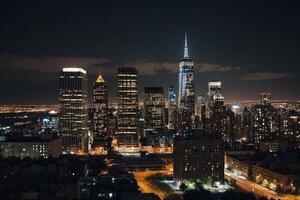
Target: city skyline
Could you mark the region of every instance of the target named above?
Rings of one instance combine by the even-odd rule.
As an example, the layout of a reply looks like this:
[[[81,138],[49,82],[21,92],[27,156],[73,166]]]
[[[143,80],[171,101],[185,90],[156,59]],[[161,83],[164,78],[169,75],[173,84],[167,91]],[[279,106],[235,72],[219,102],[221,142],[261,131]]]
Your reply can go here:
[[[88,73],[90,95],[92,90],[92,84],[100,71],[108,83],[109,102],[116,101],[116,75],[117,67],[126,64],[137,69],[139,73],[140,92],[146,86],[163,86],[166,94],[169,85],[175,85],[177,89],[178,63],[183,54],[184,39],[184,32],[188,32],[189,40],[189,48],[195,64],[195,82],[196,96],[206,94],[207,82],[211,80],[222,80],[225,101],[256,100],[260,92],[265,91],[271,92],[274,99],[289,99],[296,100],[300,98],[299,94],[293,91],[297,90],[300,60],[297,56],[299,24],[297,25],[297,13],[291,5],[275,3],[271,5],[262,2],[258,3],[236,3],[233,7],[225,4],[195,3],[183,4],[175,2],[171,4],[165,2],[157,5],[148,3],[97,3],[79,4],[75,2],[65,10],[66,3],[62,2],[55,4],[49,3],[47,9],[41,4],[32,5],[24,3],[6,3],[2,6],[1,19],[4,25],[1,34],[0,60],[1,88],[4,97],[0,99],[0,104],[40,104],[44,103],[58,104],[58,87],[57,76],[61,68],[72,66],[83,67]],[[181,7],[191,9],[185,15],[177,14]],[[137,9],[122,18],[128,9],[134,6],[142,9]],[[138,30],[132,24],[141,24]],[[153,8],[159,9],[154,13]],[[164,25],[167,20],[169,25]],[[99,8],[96,13],[95,8]]]
[[[300,27],[298,7],[289,2],[243,1],[239,2],[167,1],[81,1],[25,1],[11,0],[0,5],[0,89],[2,93],[0,101],[0,194],[5,199],[66,199],[87,200],[91,199],[140,200],[243,200],[280,200],[300,199],[300,121],[299,64]]]

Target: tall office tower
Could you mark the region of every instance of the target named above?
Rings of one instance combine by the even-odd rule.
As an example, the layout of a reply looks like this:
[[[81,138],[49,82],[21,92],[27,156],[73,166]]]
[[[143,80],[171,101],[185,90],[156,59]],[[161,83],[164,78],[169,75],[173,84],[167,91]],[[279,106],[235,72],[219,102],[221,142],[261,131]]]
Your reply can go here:
[[[168,91],[168,106],[167,104],[168,110],[168,128],[170,129],[174,129],[176,128],[177,116],[177,109],[176,94],[175,87],[173,86],[169,86]]]
[[[224,100],[224,98],[222,94],[222,83],[219,81],[210,81],[208,84],[208,100],[210,103],[211,106],[216,100]]]
[[[260,98],[261,100],[260,104],[255,105],[252,107],[253,127],[254,139],[255,143],[259,143],[262,139],[263,140],[273,139],[278,136],[279,122],[278,116],[277,116],[275,108],[271,105],[270,97],[269,93],[267,94],[261,94]]]
[[[254,138],[252,132],[252,114],[248,107],[244,107],[242,114],[242,120],[241,131],[243,139],[243,140],[248,141],[254,142]]]
[[[261,105],[271,105],[271,93],[267,92],[262,92],[260,95],[260,101]]]
[[[138,103],[138,73],[136,69],[131,67],[119,67],[117,74],[117,113],[118,117],[116,135],[117,142],[118,146],[129,147],[139,147],[138,122],[138,116],[139,112]]]
[[[195,114],[197,117],[198,115],[201,121],[202,115],[202,113],[204,109],[203,109],[205,105],[205,98],[202,96],[198,96],[196,102],[195,110]]]
[[[289,138],[297,141],[300,135],[300,112],[295,110],[286,110],[286,111],[282,113],[281,120],[281,131],[284,137],[285,138]]]
[[[180,63],[179,64],[179,81],[178,102],[179,115],[178,122],[178,129],[180,130],[185,129],[189,129],[192,127],[194,112],[195,114],[195,101],[194,80],[194,70],[192,58],[190,58],[188,52],[187,39],[187,35],[185,34],[184,56]]]
[[[105,139],[107,139],[108,130],[108,106],[107,89],[107,85],[101,74],[100,73],[93,87],[93,145],[94,147],[102,144]]]
[[[82,150],[87,153],[88,149],[88,134],[89,130],[88,125],[88,92],[87,75],[86,71],[80,68],[63,68],[60,73],[59,94],[59,132],[63,139],[63,145],[64,151],[69,152],[73,150]]]
[[[218,138],[214,133],[206,134],[203,132],[198,133],[196,132],[192,134],[190,133],[185,134],[181,134],[174,139],[174,178],[176,183],[180,183],[191,180],[204,182],[211,181],[211,182],[220,181],[222,182],[224,179],[224,144],[223,140]]]
[[[145,87],[144,90],[144,98],[145,118],[145,124],[146,128],[153,129],[160,129],[164,128],[165,124],[165,101],[164,92],[162,87]]]
[[[216,100],[212,106],[210,106],[210,116],[208,122],[208,128],[209,132],[214,133],[216,133],[225,140],[227,139],[226,132],[226,124],[227,120],[226,111],[226,106],[225,106],[223,101],[219,100]]]
[[[221,104],[224,103],[224,98],[222,94],[222,83],[219,81],[210,81],[208,84],[208,92],[207,94],[208,96],[206,104],[206,114],[205,114],[208,119],[212,116],[212,108]]]

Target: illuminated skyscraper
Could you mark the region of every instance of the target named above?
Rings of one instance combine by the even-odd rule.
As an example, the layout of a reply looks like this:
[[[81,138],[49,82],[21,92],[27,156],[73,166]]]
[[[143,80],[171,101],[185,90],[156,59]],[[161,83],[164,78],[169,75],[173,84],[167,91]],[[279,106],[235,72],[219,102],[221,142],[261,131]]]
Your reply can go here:
[[[117,126],[116,137],[118,146],[133,147],[139,147],[138,122],[138,73],[136,69],[131,67],[119,67],[117,77],[118,78],[117,83],[117,113],[118,117]]]
[[[275,109],[271,104],[271,94],[269,93],[261,93],[260,96],[260,104],[255,105],[252,107],[253,127],[254,139],[255,143],[258,143],[263,140],[273,139],[277,137],[278,136],[279,128],[279,120]]]
[[[201,120],[203,108],[205,105],[205,98],[202,96],[198,96],[197,99],[195,109],[195,115],[200,117],[200,121]]]
[[[93,137],[94,135],[93,142],[93,146],[97,146],[102,141],[107,138],[107,136],[108,130],[107,132],[108,124],[108,106],[107,89],[107,85],[101,74],[100,74],[94,84],[93,93]]]
[[[63,143],[64,151],[70,152],[72,150],[82,150],[86,152],[88,149],[88,94],[87,75],[86,71],[80,68],[63,68],[61,72],[60,71],[59,100],[60,109],[59,116],[59,132],[63,139]]]
[[[162,87],[145,87],[144,99],[145,117],[145,122],[146,128],[155,129],[160,129],[164,128],[165,124],[165,101],[164,92]]]
[[[206,107],[206,118],[210,118],[212,115],[212,110],[216,105],[220,105],[224,103],[224,98],[222,94],[222,85],[220,81],[210,81],[208,84],[208,89]]]
[[[185,129],[191,129],[193,124],[194,117],[195,111],[195,102],[194,81],[194,70],[192,58],[190,58],[188,54],[187,37],[185,33],[184,57],[179,64],[179,81],[178,102],[178,119],[177,128],[179,131]]]
[[[189,57],[188,52],[187,40],[187,36],[185,33],[184,57],[179,64],[179,84],[178,101],[179,109],[183,109],[181,108],[188,109],[194,113],[195,102],[194,81],[194,64],[192,60],[193,59]]]
[[[213,105],[216,100],[224,100],[224,98],[222,94],[222,83],[219,81],[210,81],[208,84],[208,100],[210,103],[210,105]]]
[[[177,116],[177,103],[175,87],[173,86],[169,86],[168,93],[168,106],[167,104],[168,110],[168,127],[169,129],[173,129],[176,128]]]

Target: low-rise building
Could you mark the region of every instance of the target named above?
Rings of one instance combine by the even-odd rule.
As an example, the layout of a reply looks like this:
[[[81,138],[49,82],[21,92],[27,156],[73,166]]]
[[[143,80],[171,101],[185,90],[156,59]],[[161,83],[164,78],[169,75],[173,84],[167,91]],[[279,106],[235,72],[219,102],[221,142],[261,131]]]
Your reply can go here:
[[[292,175],[282,174],[266,168],[258,165],[256,165],[252,167],[253,172],[252,172],[254,180],[258,183],[262,184],[262,185],[271,189],[279,191],[285,193],[294,192],[296,188],[295,187],[295,182],[297,178],[296,176]]]
[[[157,129],[159,130],[151,129],[144,129],[144,135],[146,140],[146,144],[147,146],[158,147],[172,147],[173,145],[173,134],[175,133],[166,129]]]
[[[44,135],[40,136],[23,137],[19,136],[0,136],[0,152],[1,156],[6,157],[16,157],[25,158],[23,157],[37,158],[44,157],[42,158],[55,157],[60,157],[58,156],[62,154],[62,139],[60,138],[55,138],[51,136],[47,135]]]
[[[299,174],[299,164],[291,163],[276,162],[276,161],[269,162],[262,160],[258,160],[253,156],[244,156],[246,155],[239,156],[226,154],[225,159],[225,165],[227,170],[231,172],[249,179],[261,185],[270,189],[275,190],[281,193],[289,193],[294,192],[297,188],[300,182],[300,178],[296,175]]]
[[[241,176],[248,177],[250,178],[252,174],[252,166],[251,164],[238,159],[234,157],[229,155],[225,155],[225,165],[227,169]]]
[[[259,145],[258,143],[259,149],[262,152],[268,152],[272,153],[277,152],[286,152],[288,144],[288,142],[287,141],[277,140],[263,140],[265,141],[260,141]]]

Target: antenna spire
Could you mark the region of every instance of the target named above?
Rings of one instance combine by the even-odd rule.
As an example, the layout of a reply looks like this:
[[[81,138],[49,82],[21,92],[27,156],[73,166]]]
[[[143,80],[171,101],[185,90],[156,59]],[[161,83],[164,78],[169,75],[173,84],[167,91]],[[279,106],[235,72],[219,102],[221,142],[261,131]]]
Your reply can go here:
[[[189,57],[188,52],[187,38],[187,34],[185,31],[185,38],[184,51],[184,58],[188,58]]]

